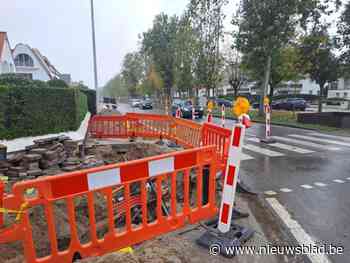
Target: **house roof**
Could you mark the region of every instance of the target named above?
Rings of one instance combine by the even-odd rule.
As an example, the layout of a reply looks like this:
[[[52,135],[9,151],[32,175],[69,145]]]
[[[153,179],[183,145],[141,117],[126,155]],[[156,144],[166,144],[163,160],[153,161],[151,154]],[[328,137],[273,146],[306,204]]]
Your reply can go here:
[[[58,77],[60,77],[61,74],[60,73],[51,63],[46,56],[43,56],[37,48],[32,48],[33,53],[37,56],[39,60],[43,65],[48,73],[51,79]]]
[[[2,52],[5,46],[5,44],[7,37],[7,33],[5,32],[0,32],[0,57],[1,59]]]

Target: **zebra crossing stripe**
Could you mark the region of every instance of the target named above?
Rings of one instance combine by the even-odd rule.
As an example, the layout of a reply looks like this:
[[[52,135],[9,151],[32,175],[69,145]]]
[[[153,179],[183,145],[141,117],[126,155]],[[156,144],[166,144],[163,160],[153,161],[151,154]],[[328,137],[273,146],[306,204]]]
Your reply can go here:
[[[242,152],[241,155],[241,159],[242,161],[249,160],[255,159],[253,157],[249,155]]]
[[[271,157],[277,157],[284,156],[284,154],[279,152],[274,151],[264,148],[250,144],[247,144],[243,146],[244,149],[255,152],[261,154]]]
[[[311,147],[323,150],[325,150],[337,151],[342,150],[338,147],[336,147],[330,146],[322,145],[311,142],[295,139],[282,137],[278,136],[273,136],[273,138],[278,140],[281,141],[297,144]]]
[[[285,150],[294,152],[302,154],[306,154],[313,153],[314,151],[298,147],[290,145],[279,143],[273,143],[275,144],[271,144],[268,146],[279,148]],[[258,143],[261,141],[257,138],[249,138],[248,141],[256,142]]]
[[[334,144],[344,146],[350,147],[350,143],[343,142],[339,141],[325,139],[317,138],[309,136],[300,135],[294,134],[290,135],[288,135],[288,136],[296,138],[304,139],[312,141],[326,143],[330,144]]]
[[[307,133],[310,135],[320,137],[330,138],[334,139],[341,140],[345,141],[350,142],[350,137],[342,136],[338,136],[325,134],[317,133]]]

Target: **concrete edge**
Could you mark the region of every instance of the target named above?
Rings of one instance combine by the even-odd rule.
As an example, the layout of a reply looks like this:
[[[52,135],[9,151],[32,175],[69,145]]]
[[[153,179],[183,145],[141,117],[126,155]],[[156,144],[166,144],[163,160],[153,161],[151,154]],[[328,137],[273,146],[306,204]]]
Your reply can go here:
[[[8,153],[12,153],[21,151],[25,149],[25,147],[34,144],[34,140],[42,139],[64,135],[68,136],[73,140],[78,141],[83,140],[86,134],[88,127],[89,122],[91,115],[88,111],[78,130],[74,131],[68,131],[55,134],[51,134],[43,135],[32,137],[24,137],[11,140],[0,140],[0,144],[3,144],[7,146],[7,149]]]
[[[285,224],[281,218],[266,200],[266,198],[264,194],[262,193],[263,194],[259,194],[257,198],[258,202],[260,202],[262,206],[267,208],[269,213],[275,218],[277,224],[283,235],[284,235],[290,240],[293,245],[299,245],[298,241],[296,239],[288,228]],[[305,255],[302,256],[304,262],[308,263],[312,263],[310,259]]]

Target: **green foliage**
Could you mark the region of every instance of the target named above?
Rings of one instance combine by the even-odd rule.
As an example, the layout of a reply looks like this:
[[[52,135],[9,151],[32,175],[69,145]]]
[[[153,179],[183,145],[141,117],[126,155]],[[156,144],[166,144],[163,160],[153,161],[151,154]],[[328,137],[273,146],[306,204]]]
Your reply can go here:
[[[155,67],[156,72],[160,73],[160,76],[164,83],[165,93],[169,96],[171,95],[171,91],[174,85],[175,79],[174,67],[175,63],[175,44],[176,34],[178,26],[178,17],[176,16],[169,17],[167,14],[161,13],[155,17],[152,28],[146,32],[142,36],[142,53],[150,57],[151,60]]]
[[[107,82],[107,83],[103,88],[103,96],[106,97],[112,97],[114,98],[122,96],[123,97],[128,96],[129,92],[123,79],[121,75],[119,74],[117,74],[117,75]]]
[[[94,115],[97,113],[96,106],[96,91],[91,89],[88,89],[88,87],[83,85],[84,86],[78,86],[77,89],[79,89],[81,93],[85,94],[87,98],[87,103],[88,111],[92,114],[90,115]]]
[[[223,33],[223,19],[224,21],[223,7],[229,2],[226,0],[191,0],[188,8],[192,21],[192,25],[198,37],[198,55],[195,61],[196,69],[195,71],[197,80],[197,84],[206,88],[208,94],[210,89],[216,88],[218,84],[222,79],[221,71],[222,67],[222,61],[219,52],[219,43]]]
[[[48,81],[47,80],[47,84],[51,87],[60,88],[68,88],[68,86],[63,80],[57,79],[53,79]]]
[[[350,2],[348,2],[345,6],[344,10],[342,14],[338,23],[338,33],[340,37],[339,39],[338,46],[342,51],[340,59],[342,71],[342,72],[346,77],[350,77]]]
[[[122,75],[123,81],[128,91],[131,96],[135,96],[137,93],[137,87],[140,83],[143,78],[144,70],[144,61],[142,56],[139,52],[135,52],[133,53],[128,53],[124,58],[122,68]]]
[[[16,80],[10,79],[7,83],[1,78],[0,91],[0,139],[10,139],[29,136],[34,136],[71,130],[77,130],[87,111],[87,100],[86,95],[80,93],[78,89],[74,88],[55,88],[39,87],[34,84],[39,82],[32,81]]]
[[[302,38],[302,41],[300,45],[301,61],[305,65],[305,69],[304,73],[309,75],[311,79],[315,81],[320,87],[319,112],[322,112],[322,98],[327,96],[327,90],[325,89],[325,85],[332,82],[337,80],[339,76],[339,64],[337,58],[333,52],[334,44],[329,37],[325,29],[312,31],[309,35]]]

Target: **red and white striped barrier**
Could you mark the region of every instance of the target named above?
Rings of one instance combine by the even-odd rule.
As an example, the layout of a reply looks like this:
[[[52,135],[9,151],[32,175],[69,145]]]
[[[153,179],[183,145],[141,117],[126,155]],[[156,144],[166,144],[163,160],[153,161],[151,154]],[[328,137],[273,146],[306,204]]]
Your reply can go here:
[[[236,189],[238,180],[242,149],[245,133],[246,126],[243,124],[245,120],[246,116],[242,116],[240,123],[236,124],[233,129],[230,141],[229,148],[229,154],[226,168],[225,173],[225,177],[223,191],[219,217],[218,228],[220,232],[225,233],[229,232],[231,224],[232,216],[232,211],[234,206]]]
[[[221,115],[222,125],[223,129],[225,126],[225,105],[224,104],[222,106],[221,113],[222,117]]]
[[[133,180],[152,177],[173,172],[184,168],[196,164],[197,160],[197,152],[185,154],[186,161],[184,161],[184,155],[177,155],[164,158],[163,159],[153,160],[143,163],[115,168],[107,169],[100,171],[90,172],[83,174],[78,174],[74,176],[59,178],[51,183],[51,191],[54,198],[59,198],[66,195],[70,195],[109,187]]]
[[[176,113],[175,117],[177,118],[181,118],[181,110],[179,106],[176,111]]]
[[[212,110],[210,109],[208,109],[207,122],[210,123],[212,122]]]
[[[193,102],[192,107],[192,120],[195,120],[196,119],[195,112],[195,107]]]
[[[265,136],[267,140],[268,139],[270,138],[272,134],[271,133],[271,111],[270,104],[269,106],[268,104],[264,106],[266,117],[266,123],[265,130],[266,128],[266,132]]]

